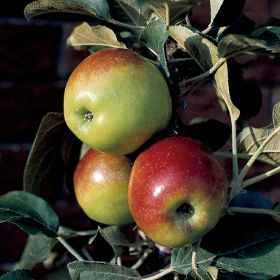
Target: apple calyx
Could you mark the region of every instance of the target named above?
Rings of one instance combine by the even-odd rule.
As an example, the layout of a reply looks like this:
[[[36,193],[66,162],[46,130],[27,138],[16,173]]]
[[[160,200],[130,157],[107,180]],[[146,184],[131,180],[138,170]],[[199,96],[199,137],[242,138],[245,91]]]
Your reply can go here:
[[[92,121],[94,116],[92,112],[91,111],[87,111],[84,115],[84,120],[92,122],[90,121]]]

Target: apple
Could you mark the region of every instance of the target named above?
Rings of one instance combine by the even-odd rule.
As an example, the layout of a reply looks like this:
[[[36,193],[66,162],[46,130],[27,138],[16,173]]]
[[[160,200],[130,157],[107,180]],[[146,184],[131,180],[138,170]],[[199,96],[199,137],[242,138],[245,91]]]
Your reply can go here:
[[[131,213],[135,221],[141,230],[152,240],[157,243],[166,247],[173,248],[194,243],[215,226],[223,213],[224,208],[227,196],[227,179],[221,163],[200,143],[192,139],[181,136],[170,136],[155,143],[139,154],[134,163],[130,177],[128,189],[128,202]]]
[[[108,153],[123,154],[128,154],[133,152],[143,144],[152,136],[157,132],[165,128],[169,122],[172,110],[172,104],[167,83],[158,68],[136,53],[126,49],[112,48],[108,48],[97,52],[84,59],[75,69],[70,76],[67,82],[64,95],[64,114],[66,123],[72,132],[83,142],[93,149]]]
[[[123,225],[131,223],[133,220],[128,205],[128,183],[130,174],[132,167],[132,163],[128,158],[123,155],[115,155],[106,153],[102,153],[93,149],[89,149],[79,161],[74,172],[74,191],[78,203],[88,217],[100,223],[111,225]]]

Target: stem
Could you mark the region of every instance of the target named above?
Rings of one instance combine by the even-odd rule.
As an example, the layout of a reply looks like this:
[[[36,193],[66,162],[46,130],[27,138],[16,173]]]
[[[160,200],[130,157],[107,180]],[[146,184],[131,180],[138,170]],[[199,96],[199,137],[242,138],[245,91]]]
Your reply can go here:
[[[263,142],[258,148],[256,151],[248,161],[246,164],[243,168],[239,175],[238,180],[240,184],[241,185],[243,181],[249,170],[252,166],[256,160],[263,151],[265,147],[276,134],[280,132],[280,127],[277,127]],[[240,190],[241,186],[239,189]]]
[[[267,178],[280,172],[280,166],[277,167],[262,174],[251,178],[247,180],[243,181],[242,186],[240,187],[244,188],[251,185],[256,183]]]
[[[200,240],[194,245],[192,253],[192,268],[196,276],[201,280],[203,280],[203,279],[200,275],[198,271],[198,267],[196,262],[197,252],[197,248],[199,247],[201,240]]]
[[[255,214],[264,214],[273,216],[280,217],[280,213],[279,212],[272,209],[253,208],[240,207],[230,207],[226,210],[230,213],[238,213]]]
[[[199,75],[193,77],[186,80],[187,83],[195,81],[198,81],[203,79],[214,73],[226,60],[226,58],[221,58],[217,63],[212,66],[209,70]]]
[[[135,264],[130,267],[133,269],[138,269],[145,261],[148,257],[153,251],[154,250],[149,249],[145,251],[144,251],[143,255],[141,257]]]
[[[217,151],[213,153],[216,154],[214,155],[221,157],[228,158],[232,158],[232,154],[231,152],[221,151]],[[242,154],[238,153],[237,156],[239,158],[245,159],[249,159],[251,157],[247,154]]]
[[[170,11],[168,3],[165,2],[164,4],[165,10],[166,24],[167,28],[170,24]]]
[[[236,127],[236,123],[233,117],[231,115],[231,119],[232,137],[232,155],[233,173],[233,181],[235,181],[238,177],[238,164],[237,147],[237,142]]]
[[[168,267],[163,270],[159,272],[149,276],[143,277],[142,280],[152,280],[159,279],[164,276],[174,271],[175,270],[171,267]]]
[[[75,251],[65,239],[61,237],[57,237],[57,239],[68,251],[70,253],[78,260],[81,261],[86,261],[78,254],[79,253]]]

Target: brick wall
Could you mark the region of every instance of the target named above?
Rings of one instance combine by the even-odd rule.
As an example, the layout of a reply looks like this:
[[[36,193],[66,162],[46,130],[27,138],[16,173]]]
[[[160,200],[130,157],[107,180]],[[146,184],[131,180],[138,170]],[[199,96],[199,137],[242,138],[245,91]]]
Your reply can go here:
[[[13,190],[22,188],[22,175],[26,159],[40,121],[46,112],[55,111],[62,111],[63,92],[66,80],[69,74],[81,59],[85,57],[86,53],[74,51],[65,47],[65,40],[74,25],[82,21],[83,17],[57,14],[49,14],[27,21],[24,17],[23,12],[24,6],[31,1],[14,0],[7,1],[0,11],[0,140],[0,194]],[[267,125],[271,119],[271,110],[273,105],[280,100],[280,65],[278,61],[267,58],[248,57],[244,56],[238,58],[240,63],[248,63],[248,67],[244,74],[246,79],[257,81],[261,89],[264,102],[261,112],[253,121],[254,125]],[[26,235],[12,225],[6,224],[0,224],[1,237],[0,242],[0,274],[10,269],[12,264],[18,259],[26,238]],[[185,117],[186,122],[198,112],[203,114],[207,117],[220,116],[219,107],[212,106],[213,102],[213,88],[206,84],[190,101],[188,113]],[[261,22],[271,16],[280,17],[280,0],[247,0],[245,9],[245,13],[255,21]],[[193,12],[194,23],[201,28],[206,27],[209,16],[209,6],[208,1],[204,0],[201,7]],[[80,212],[73,206],[65,205],[61,200],[55,207],[61,213],[71,214],[75,217],[80,217]],[[64,215],[66,224],[71,223],[68,216]],[[269,193],[272,200],[280,199],[275,197],[273,193]],[[275,184],[277,178],[264,185]]]

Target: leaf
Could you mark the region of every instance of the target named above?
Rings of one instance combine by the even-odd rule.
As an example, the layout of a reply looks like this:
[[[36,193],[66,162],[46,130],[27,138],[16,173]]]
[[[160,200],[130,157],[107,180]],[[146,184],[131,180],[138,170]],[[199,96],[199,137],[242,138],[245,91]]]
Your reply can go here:
[[[190,11],[193,6],[197,5],[202,1],[198,0],[180,0],[178,1],[170,1],[168,2],[169,10],[169,23],[175,23],[180,20],[180,16],[186,17],[186,16]],[[167,18],[166,17],[166,6],[160,1],[154,2],[156,3],[151,3],[148,5],[159,18],[167,24],[168,22]]]
[[[135,26],[138,30],[139,28],[141,29],[146,25],[150,18],[152,12],[150,8],[146,6],[138,6],[135,0],[109,0],[110,5],[110,9],[112,16],[112,18],[120,22],[123,22],[132,26]],[[133,30],[136,31],[136,29]]]
[[[221,57],[225,57],[237,55],[243,53],[253,54],[258,55],[271,55],[278,56],[280,53],[280,27],[267,26],[256,30],[248,36],[235,34],[230,34],[222,38],[218,46],[218,52]]]
[[[16,225],[23,230],[30,234],[37,234],[41,233],[46,235],[52,237],[56,236],[58,231],[59,223],[58,217],[54,211],[45,200],[33,194],[27,192],[19,191],[12,191],[0,196],[0,222],[10,222]]]
[[[221,62],[218,54],[217,47],[210,41],[199,34],[193,31],[187,27],[177,25],[179,26],[170,26],[170,35],[177,41],[181,48],[186,49],[191,56],[204,71],[208,71],[210,69],[215,65]],[[216,91],[218,98],[224,101],[230,114],[231,117],[235,122],[238,118],[240,113],[238,109],[232,102],[230,95],[228,81],[228,74],[227,63],[223,62],[219,68],[215,71],[214,76],[216,87]]]
[[[232,272],[238,272],[247,275],[250,273],[253,279],[271,279],[271,277],[268,278],[267,275],[275,276],[280,273],[279,257],[280,233],[280,224],[272,219],[272,217],[248,214],[238,214],[231,216],[227,215],[223,217],[215,228],[203,237],[201,244],[202,249],[217,255],[211,265],[214,265],[219,268],[229,269]],[[266,275],[264,278],[257,278],[259,274]],[[230,269],[231,262],[233,267]]]
[[[104,280],[129,280],[127,279],[134,280],[139,280],[142,278],[137,271],[123,266],[113,265],[106,263],[99,262],[95,262],[83,261],[85,262],[78,261],[74,261],[68,265],[69,272],[72,280],[89,280],[93,279]]]
[[[210,12],[211,16],[210,25],[219,26],[227,26],[231,24],[240,14],[242,11],[245,4],[246,0],[235,0],[234,2],[231,0],[211,0],[210,3]]]
[[[258,244],[258,246],[253,246],[249,248],[245,248],[224,256],[217,258],[216,264],[219,268],[224,269],[235,272],[236,271],[246,276],[250,277],[254,279],[270,279],[280,274],[280,238],[275,240],[271,240],[263,243]]]
[[[159,20],[155,21],[153,21],[148,24],[145,28],[140,35],[140,39],[145,43],[147,47],[154,51],[157,56],[158,56],[161,66],[165,72],[166,76],[169,76],[169,71],[167,65],[165,54],[165,44],[169,36],[169,31],[168,31],[166,26],[163,21]]]
[[[63,267],[60,267],[50,273],[49,273],[41,280],[71,280],[71,278],[68,271],[67,267],[61,266]]]
[[[259,155],[258,159],[272,165],[279,165],[280,161],[280,120],[279,122],[280,116],[280,102],[274,106],[273,111],[273,124],[262,128],[247,127],[242,130],[239,134],[237,139],[237,143],[238,153],[243,154],[253,155],[257,150],[260,145],[269,137],[271,137],[272,133],[276,133],[264,148],[263,152]]]
[[[90,243],[94,241],[98,235],[99,233],[101,236],[110,246],[113,249],[115,256],[120,256],[122,255],[124,251],[124,247],[129,247],[129,243],[122,232],[120,227],[116,226],[109,226],[102,229],[99,226],[95,235],[91,238]]]
[[[23,184],[24,190],[41,196],[45,190],[49,191],[51,190],[50,186],[61,185],[63,173],[61,154],[61,147],[66,135],[70,132],[65,123],[63,114],[59,113],[48,113],[42,120],[38,130],[26,163],[23,178]],[[59,183],[55,184],[57,180]]]
[[[85,22],[75,28],[70,36],[67,40],[67,45],[71,46],[78,50],[84,49],[88,47],[96,46],[100,46],[103,48],[109,47],[118,48],[126,48],[125,44],[118,41],[116,36],[114,32],[110,29],[104,26],[99,25],[95,26],[91,26]]]
[[[192,256],[193,248],[190,244],[189,246],[178,248],[173,249],[171,257],[171,267],[177,272],[181,274],[187,275],[192,272]],[[207,269],[211,263],[215,256],[215,255],[201,248],[200,247],[198,252],[197,250],[197,254],[196,263],[200,269]]]
[[[15,265],[16,269],[31,269],[37,264],[43,262],[48,259],[54,246],[56,243],[56,239],[50,238],[43,235],[29,235],[29,236],[25,245],[25,247],[19,262]]]
[[[104,0],[58,0],[60,1],[54,0],[37,0],[27,5],[24,10],[25,17],[29,20],[33,17],[42,14],[50,12],[65,12],[88,15],[96,17],[106,18],[110,18],[108,1]]]
[[[0,277],[0,280],[34,280],[34,278],[30,277],[30,272],[25,270],[14,270],[16,271],[12,271],[5,274]]]

